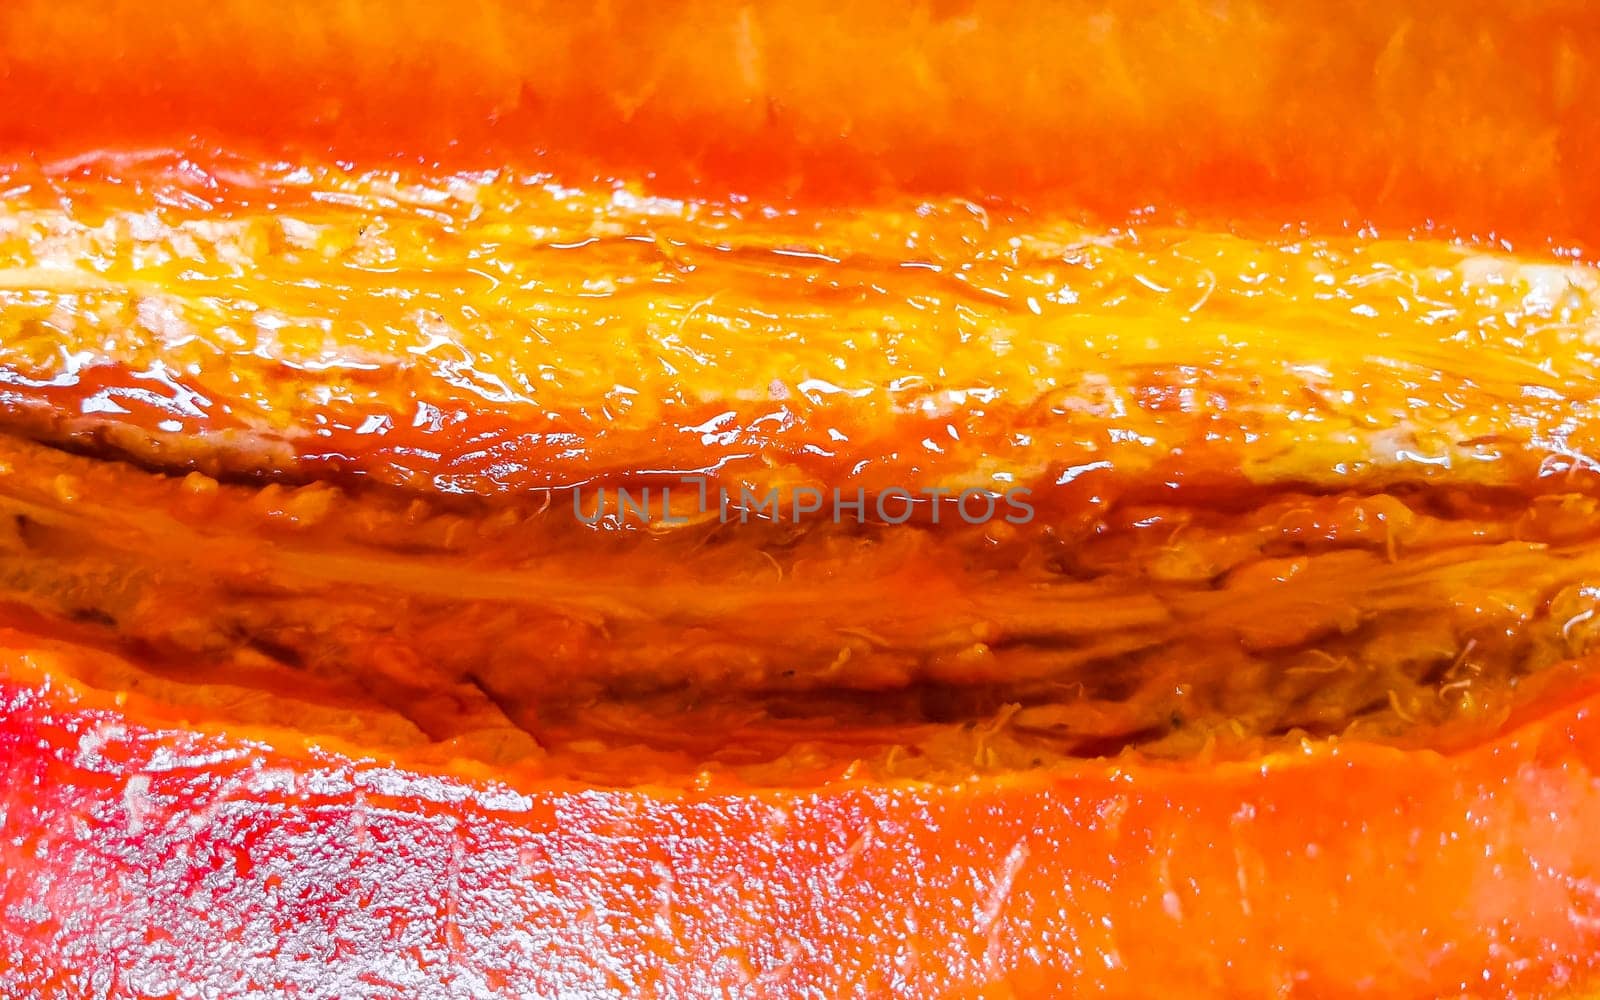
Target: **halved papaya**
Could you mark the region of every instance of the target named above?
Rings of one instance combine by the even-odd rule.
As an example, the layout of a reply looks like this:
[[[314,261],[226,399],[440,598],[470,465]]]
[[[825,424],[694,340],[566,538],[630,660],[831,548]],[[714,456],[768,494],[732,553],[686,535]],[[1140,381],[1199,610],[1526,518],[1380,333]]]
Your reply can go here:
[[[1600,923],[1597,437],[1592,161],[1600,17],[1570,3],[1382,8],[978,3],[815,14],[796,5],[688,3],[637,11],[411,4],[14,5],[0,18],[0,500],[0,996],[516,996],[1571,995],[1592,987]]]

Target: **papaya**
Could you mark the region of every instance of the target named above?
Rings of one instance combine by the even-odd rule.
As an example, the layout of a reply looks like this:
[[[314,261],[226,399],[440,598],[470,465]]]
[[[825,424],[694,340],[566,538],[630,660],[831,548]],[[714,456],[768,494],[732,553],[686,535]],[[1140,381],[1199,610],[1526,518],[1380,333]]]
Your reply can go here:
[[[56,1],[0,9],[0,996],[1308,996],[1581,996],[1594,989],[1600,940],[1600,571],[1600,274],[1593,265],[1600,12],[1558,0],[1421,5],[870,2],[827,13],[786,1],[596,5]]]

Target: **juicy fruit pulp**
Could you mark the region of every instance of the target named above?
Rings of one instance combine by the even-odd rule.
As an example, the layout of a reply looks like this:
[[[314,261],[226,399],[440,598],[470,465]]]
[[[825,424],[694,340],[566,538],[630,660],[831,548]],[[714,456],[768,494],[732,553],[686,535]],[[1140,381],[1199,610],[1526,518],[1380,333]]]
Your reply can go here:
[[[1600,19],[1585,3],[1035,3],[977,0],[839,6],[714,0],[637,4],[23,0],[0,8],[0,317],[0,996],[1331,996],[1557,996],[1591,984],[1600,947],[1600,730],[1594,661],[1594,318]],[[969,524],[927,501],[905,522],[718,518],[691,507],[587,522],[572,513],[601,489],[663,487],[687,471],[734,494],[1028,489],[1034,517]]]
[[[140,690],[210,724],[285,724],[424,759],[477,759],[528,776],[678,783],[706,770],[753,784],[809,783],[847,773],[948,779],[1134,750],[1157,757],[1236,756],[1323,735],[1439,746],[1482,738],[1588,651],[1600,570],[1591,450],[1594,365],[1585,345],[1600,287],[1587,265],[1458,241],[1206,230],[1145,220],[1114,228],[992,205],[926,203],[871,210],[777,212],[564,188],[540,177],[371,174],[149,157],[15,172],[0,228],[4,392],[12,431],[83,455],[7,442],[0,505],[10,517],[0,578],[17,622],[95,647],[78,672],[91,687]],[[641,492],[693,473],[730,498],[779,497],[775,507],[585,512],[607,486]],[[871,500],[841,516],[793,517],[795,493],[878,495],[941,488],[888,521]],[[954,498],[1022,488],[1028,518],[961,518]]]

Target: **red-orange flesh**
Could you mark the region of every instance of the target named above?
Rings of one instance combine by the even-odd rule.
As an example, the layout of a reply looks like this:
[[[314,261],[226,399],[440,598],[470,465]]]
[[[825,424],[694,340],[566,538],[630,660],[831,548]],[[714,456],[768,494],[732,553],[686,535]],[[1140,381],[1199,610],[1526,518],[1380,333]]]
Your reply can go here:
[[[1598,17],[1567,3],[1371,9],[979,3],[896,10],[869,5],[823,18],[782,3],[569,12],[487,3],[459,13],[428,5],[17,5],[0,12],[0,827],[0,996],[514,996],[1567,995],[1586,986],[1600,938],[1595,637],[1600,581],[1595,403],[1600,276],[1591,264]],[[653,498],[630,516],[617,491]]]

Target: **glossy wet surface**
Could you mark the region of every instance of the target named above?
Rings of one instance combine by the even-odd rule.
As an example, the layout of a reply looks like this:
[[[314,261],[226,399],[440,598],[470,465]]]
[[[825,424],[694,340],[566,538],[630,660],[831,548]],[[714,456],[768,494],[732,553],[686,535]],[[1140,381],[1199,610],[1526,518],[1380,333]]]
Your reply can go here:
[[[0,576],[9,623],[84,647],[71,671],[91,688],[132,691],[191,722],[286,727],[421,759],[467,758],[511,772],[626,784],[720,770],[752,784],[806,784],[848,774],[949,779],[1104,755],[1239,757],[1322,736],[1441,746],[1482,738],[1528,698],[1570,681],[1590,643],[1600,575],[1593,450],[1595,272],[1571,257],[1427,237],[1219,231],[1139,219],[1120,227],[961,202],[825,211],[653,200],[633,189],[576,191],[530,175],[369,174],[152,156],[13,170],[0,223],[0,400],[6,402]],[[660,489],[690,471],[736,498],[732,513],[678,501],[627,517],[614,491]],[[958,491],[1026,490],[1028,517],[966,518]],[[861,498],[857,507],[792,515],[805,490]],[[919,496],[886,520],[876,500],[897,489]]]
[[[1119,226],[966,201],[902,202],[871,210],[715,205],[647,197],[635,187],[569,189],[537,175],[345,171],[150,154],[11,168],[0,207],[0,348],[7,422],[33,432],[83,438],[162,464],[318,478],[359,475],[425,492],[491,495],[692,470],[750,487],[1074,486],[1040,498],[1103,493],[1105,478],[1230,486],[1299,480],[1324,490],[1422,479],[1520,486],[1539,473],[1570,473],[1592,449],[1594,364],[1587,338],[1600,295],[1593,269],[1561,255],[1402,233],[1319,236],[1262,228],[1237,232],[1139,219]]]

